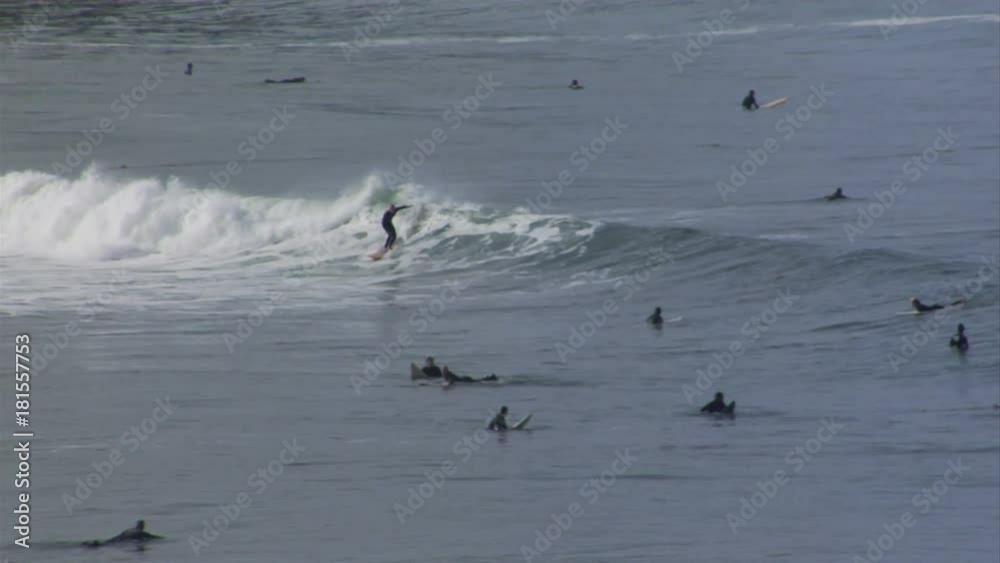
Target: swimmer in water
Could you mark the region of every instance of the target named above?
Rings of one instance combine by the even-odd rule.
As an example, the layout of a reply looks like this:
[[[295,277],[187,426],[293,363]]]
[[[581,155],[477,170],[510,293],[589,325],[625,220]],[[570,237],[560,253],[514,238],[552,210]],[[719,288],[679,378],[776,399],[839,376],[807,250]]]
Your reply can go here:
[[[571,83],[569,87],[571,89],[583,89],[583,86],[579,84],[578,80],[574,79]]]

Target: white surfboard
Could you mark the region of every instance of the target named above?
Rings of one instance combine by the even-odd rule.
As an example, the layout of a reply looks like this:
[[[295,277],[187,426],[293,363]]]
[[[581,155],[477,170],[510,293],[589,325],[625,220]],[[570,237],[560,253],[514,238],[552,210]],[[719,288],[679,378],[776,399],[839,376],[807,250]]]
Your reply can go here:
[[[368,255],[373,261],[377,261],[383,258],[391,249],[382,248],[374,253]]]
[[[513,430],[521,430],[525,428],[530,421],[534,413],[529,413],[527,416],[515,424],[510,428]]]
[[[760,106],[760,109],[767,109],[772,108],[785,103],[790,98],[786,97],[776,99]]]
[[[666,319],[665,322],[670,323],[674,323],[683,320],[683,316],[678,316],[668,319]]]

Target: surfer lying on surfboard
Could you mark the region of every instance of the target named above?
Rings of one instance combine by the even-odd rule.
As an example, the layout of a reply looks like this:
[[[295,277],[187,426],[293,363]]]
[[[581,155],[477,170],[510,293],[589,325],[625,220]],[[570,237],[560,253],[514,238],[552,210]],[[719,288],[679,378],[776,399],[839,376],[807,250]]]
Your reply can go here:
[[[834,193],[824,196],[824,200],[831,201],[841,199],[847,199],[847,196],[843,194],[842,188],[838,187]]]
[[[437,366],[435,365],[433,357],[426,358],[425,367],[421,370],[425,377],[431,379],[438,378],[442,378],[443,376],[442,370]]]
[[[402,206],[398,207],[393,204],[384,214],[382,220],[382,226],[388,235],[383,249],[387,251],[391,249],[397,237],[395,229],[392,222],[395,215],[400,210],[405,209],[412,206]]]
[[[915,297],[910,300],[910,303],[917,312],[925,312],[943,309],[947,306],[944,305],[936,304],[930,305],[926,305],[920,302],[920,300]],[[967,303],[966,302],[965,298],[961,298],[949,304],[951,306],[955,306]]]
[[[457,382],[470,383],[494,381],[498,381],[498,377],[494,374],[480,379],[476,379],[466,376],[458,376],[450,371],[447,366],[443,366],[443,378],[447,383],[452,384]]]

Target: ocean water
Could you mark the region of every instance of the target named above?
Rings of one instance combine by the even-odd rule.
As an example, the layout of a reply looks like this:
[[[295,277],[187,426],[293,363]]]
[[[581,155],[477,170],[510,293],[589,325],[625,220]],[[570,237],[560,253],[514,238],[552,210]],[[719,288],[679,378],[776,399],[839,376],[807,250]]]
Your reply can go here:
[[[48,2],[0,6],[0,339],[3,349],[2,555],[11,561],[426,562],[997,561],[1000,518],[1000,8],[995,1],[849,2],[722,0],[671,3],[482,1],[388,2]],[[502,376],[498,386],[415,387],[407,366],[430,355],[460,374]],[[15,426],[13,349],[17,334],[31,335],[30,426]],[[80,541],[111,537],[140,518],[166,539],[144,547],[82,548]],[[396,217],[401,244],[381,262],[365,257],[384,241],[378,218],[390,203],[412,205]],[[494,435],[481,429],[500,404],[510,407],[512,421],[533,412],[529,431]],[[18,493],[30,492],[30,550],[15,545]],[[30,489],[16,487],[18,432],[30,431]],[[732,420],[697,414],[716,390],[739,404]],[[905,314],[914,295],[931,304],[967,298],[964,306],[920,316]],[[787,96],[777,108],[744,113],[738,102],[752,88],[760,103]],[[971,347],[965,355],[947,347],[956,324],[964,323]],[[656,331],[643,322],[657,305],[675,321]],[[263,80],[301,77],[305,84],[266,85]],[[839,185],[851,199],[823,201]]]

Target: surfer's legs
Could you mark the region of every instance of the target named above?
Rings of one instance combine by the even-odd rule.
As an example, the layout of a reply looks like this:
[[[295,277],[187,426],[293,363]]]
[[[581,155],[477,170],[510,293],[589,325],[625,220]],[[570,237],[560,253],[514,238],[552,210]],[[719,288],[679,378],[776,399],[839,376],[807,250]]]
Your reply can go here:
[[[390,227],[386,229],[388,236],[385,243],[384,248],[387,250],[391,248],[394,243],[396,239],[396,234],[395,229]]]

